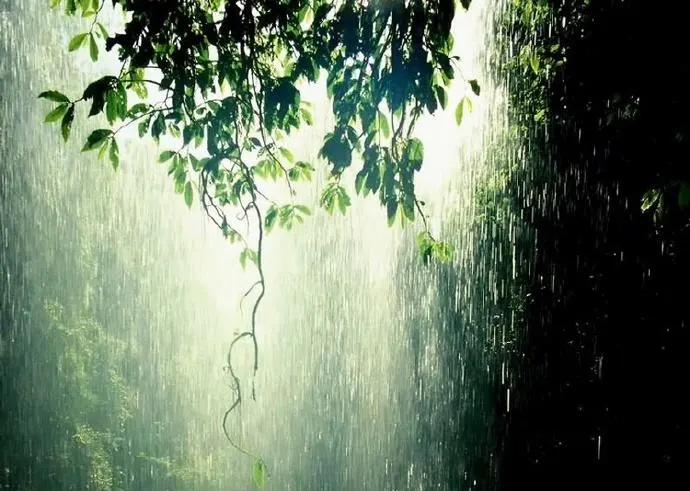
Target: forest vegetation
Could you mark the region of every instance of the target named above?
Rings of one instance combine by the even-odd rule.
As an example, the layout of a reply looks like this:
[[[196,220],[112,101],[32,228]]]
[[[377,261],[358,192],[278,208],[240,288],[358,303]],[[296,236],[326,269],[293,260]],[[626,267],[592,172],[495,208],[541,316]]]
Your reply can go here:
[[[508,292],[478,314],[505,328],[510,342],[491,355],[477,353],[476,366],[504,362],[512,368],[510,411],[496,375],[492,381],[492,422],[470,411],[470,422],[494,435],[496,448],[482,448],[480,438],[461,441],[461,432],[421,435],[419,440],[438,438],[448,444],[443,463],[448,482],[486,490],[621,489],[645,482],[665,490],[682,481],[687,431],[683,400],[688,315],[686,305],[690,242],[690,189],[688,129],[690,66],[685,60],[681,7],[656,8],[643,1],[513,0],[495,27],[499,48],[492,65],[496,77],[510,79],[511,138],[519,152],[519,165],[502,169],[475,189],[476,228],[492,226],[493,234],[480,240],[477,261],[509,284]],[[55,86],[43,91],[47,123],[55,124],[67,145],[72,145],[73,126],[82,114],[90,135],[77,146],[118,168],[125,127],[162,144],[158,161],[166,165],[175,190],[189,207],[198,202],[228,241],[239,246],[239,262],[256,270],[257,283],[250,291],[255,316],[229,348],[227,365],[234,387],[226,416],[254,393],[243,394],[231,360],[236,341],[249,341],[254,351],[254,371],[260,366],[255,322],[264,289],[262,254],[264,235],[279,227],[299,233],[299,225],[314,212],[301,202],[295,185],[310,181],[318,171],[313,162],[297,160],[285,140],[314,122],[313,108],[299,93],[304,84],[325,78],[334,122],[322,143],[318,157],[328,173],[318,203],[330,214],[347,212],[355,196],[377,196],[390,225],[414,221],[419,228],[417,247],[424,262],[451,262],[451,238],[433,237],[426,224],[424,204],[415,193],[414,178],[424,165],[424,144],[412,135],[420,116],[447,108],[450,83],[463,85],[466,95],[453,110],[458,125],[483,90],[454,57],[450,26],[457,9],[471,8],[469,0],[322,1],[288,0],[158,2],[153,0],[50,0],[52,8],[83,19],[84,30],[74,33],[65,49],[85,52],[95,62],[107,52],[117,53],[121,70],[99,77],[75,95]],[[24,490],[217,490],[223,483],[223,464],[206,465],[210,453],[188,445],[184,393],[169,385],[154,396],[174,402],[177,409],[169,414],[153,400],[139,399],[140,388],[162,379],[157,367],[137,368],[121,323],[106,326],[86,294],[32,302],[31,315],[11,309],[5,296],[0,307],[3,329],[0,347],[0,486]],[[462,343],[456,334],[465,320],[454,315],[451,298],[460,272],[448,268],[437,271],[437,282],[448,294],[438,307],[448,317],[439,335],[448,348],[443,367],[460,378],[453,353]],[[96,275],[91,246],[87,244],[73,274],[86,284]],[[268,476],[261,457],[238,445],[226,430],[231,445],[252,457],[252,481],[261,489]],[[124,29],[111,32],[101,17],[110,6],[123,13]],[[56,383],[40,389],[32,385],[31,368],[53,371]],[[274,202],[264,191],[265,182],[282,183],[288,199]],[[651,48],[665,73],[656,75],[639,60]],[[453,469],[458,458],[470,461],[473,484]],[[511,233],[510,215],[525,223],[525,233],[516,237]],[[183,379],[183,369],[166,366],[165,380]],[[480,272],[473,288],[481,296],[488,274]],[[21,264],[2,264],[3,270],[21,278]],[[30,340],[26,333],[31,322],[42,327]],[[356,176],[351,190],[343,177],[348,171]],[[244,221],[253,226],[254,234],[241,233]],[[449,402],[460,412],[460,395]]]

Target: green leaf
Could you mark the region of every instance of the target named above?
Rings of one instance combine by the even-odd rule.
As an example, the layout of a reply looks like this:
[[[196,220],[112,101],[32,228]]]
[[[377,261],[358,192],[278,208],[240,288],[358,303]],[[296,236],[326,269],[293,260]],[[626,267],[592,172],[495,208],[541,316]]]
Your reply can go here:
[[[98,46],[97,46],[95,38],[93,34],[90,34],[90,56],[92,61],[97,61],[98,57]]]
[[[398,203],[394,197],[390,197],[386,203],[387,213],[387,223],[389,227],[393,226],[397,214],[398,208]]]
[[[351,206],[351,201],[346,191],[342,186],[338,186],[336,193],[337,204],[340,211],[345,216],[347,207]]]
[[[106,105],[105,109],[106,117],[108,121],[111,125],[115,123],[119,113],[119,101],[117,93],[114,91],[108,91],[106,97]]]
[[[109,35],[105,27],[99,22],[97,22],[96,25],[100,33],[100,34],[103,39],[106,39],[110,36]]]
[[[106,142],[106,143],[100,147],[100,149],[98,153],[98,160],[100,160],[104,157],[108,150],[110,145],[109,145],[107,141]]]
[[[452,261],[453,255],[453,250],[451,245],[445,242],[438,241],[433,244],[431,251],[432,255],[439,263],[447,263]]]
[[[314,121],[313,116],[310,111],[304,108],[300,108],[300,113],[306,124],[310,126],[314,124]]]
[[[177,194],[182,194],[184,193],[185,183],[185,177],[186,177],[184,173],[180,173],[182,174],[176,174],[174,177],[174,192]]]
[[[307,206],[301,205],[295,205],[295,208],[303,214],[308,216],[311,215],[311,210]]]
[[[134,83],[130,86],[135,93],[140,99],[147,99],[148,95],[148,90],[145,84],[141,83]]]
[[[274,179],[277,177],[276,163],[272,160],[262,160],[255,165],[251,168],[253,173],[257,175],[259,178],[266,179],[270,177]]]
[[[118,82],[117,77],[111,76],[105,76],[89,84],[84,91],[82,99],[92,100],[92,106],[89,112],[89,116],[94,116],[102,111],[106,101],[106,94],[112,90],[114,84]]]
[[[357,173],[357,174],[355,178],[355,188],[356,194],[360,195],[366,176],[367,175],[364,169]]]
[[[113,134],[112,130],[108,129],[97,129],[90,134],[87,138],[87,141],[81,151],[88,151],[93,150],[98,148]]]
[[[463,100],[464,105],[465,103],[465,108],[466,112],[472,112],[473,110],[473,104],[472,100],[468,97],[464,97]]]
[[[345,139],[343,135],[330,133],[324,139],[324,144],[319,153],[319,156],[325,158],[331,163],[333,168],[332,171],[333,174],[340,174],[343,170],[351,165],[352,159],[352,149],[349,144]]]
[[[117,101],[117,114],[120,119],[124,120],[127,115],[127,92],[123,84],[117,79],[116,92],[115,90]]]
[[[70,104],[68,109],[62,121],[61,126],[61,132],[65,143],[68,139],[71,131],[72,123],[74,119],[74,104]]]
[[[661,194],[658,189],[650,189],[643,195],[642,199],[641,210],[645,212],[651,209],[659,200]]]
[[[111,141],[109,156],[110,162],[115,171],[119,166],[119,149],[117,143],[114,138]]]
[[[269,232],[273,229],[276,220],[278,216],[278,210],[275,206],[271,206],[265,216],[264,220],[264,224],[267,232]]]
[[[154,140],[158,143],[161,134],[164,134],[166,127],[165,118],[162,112],[159,112],[158,115],[153,122],[151,129],[151,133]]]
[[[161,152],[159,156],[159,163],[163,163],[169,160],[175,156],[176,152],[175,152],[171,150],[168,150]]]
[[[529,58],[529,62],[530,66],[535,74],[539,76],[540,60],[536,54],[537,53],[532,53],[530,57]]]
[[[311,7],[310,2],[305,2],[301,9],[299,10],[298,15],[298,20],[300,23],[304,23],[307,18],[307,14],[311,12]]]
[[[458,104],[455,111],[455,119],[458,126],[461,125],[464,115],[468,112],[472,112],[472,103],[470,99],[466,96],[461,99],[461,100]]]
[[[439,85],[434,86],[434,87],[438,101],[442,108],[443,109],[445,110],[447,105],[448,100],[447,93],[444,87],[440,85]]]
[[[151,117],[149,116],[143,119],[138,125],[138,134],[140,138],[144,137],[148,131],[151,119]]]
[[[203,170],[209,173],[213,174],[217,172],[220,164],[221,157],[216,156],[212,158],[207,158],[202,160],[203,164]]]
[[[477,80],[474,79],[469,81],[470,86],[472,91],[476,96],[480,96],[480,87]]]
[[[433,239],[431,239],[430,234],[425,231],[421,231],[417,236],[416,241],[419,248],[422,249],[428,246],[433,243]]]
[[[286,205],[281,207],[280,206],[279,215],[279,225],[287,230],[291,230],[295,216],[296,216],[294,212],[294,207],[290,205]]]
[[[68,15],[73,15],[76,11],[76,0],[66,0],[65,7],[65,13]]]
[[[193,132],[193,128],[194,127],[187,125],[183,128],[182,134],[183,138],[183,143],[185,146],[189,144],[194,136]]]
[[[402,206],[402,217],[407,219],[412,223],[415,219],[415,205],[414,196],[411,194],[405,194],[401,202]],[[404,219],[402,222],[404,226]]]
[[[338,185],[334,183],[330,183],[322,191],[319,203],[329,214],[332,214],[335,202],[335,190]]]
[[[311,180],[312,176],[312,174],[315,170],[315,169],[310,163],[302,161],[298,162],[297,162],[296,166],[300,168],[302,175],[307,181]]]
[[[191,181],[187,181],[185,185],[184,192],[184,200],[189,209],[190,208],[191,208],[193,201],[193,189]]]
[[[70,99],[65,95],[57,91],[51,90],[49,91],[45,91],[39,94],[38,98],[43,98],[54,102],[63,103],[69,103]]]
[[[417,138],[413,138],[408,141],[407,148],[407,157],[414,166],[417,171],[420,168],[424,158],[424,149],[423,142]]]
[[[86,40],[90,33],[86,32],[77,35],[73,37],[70,41],[68,45],[68,49],[70,52],[74,51],[82,46]]]
[[[223,221],[221,228],[223,233],[224,237],[230,241],[230,243],[234,243],[242,239],[241,235],[229,226],[226,221]]]
[[[60,104],[55,108],[47,114],[44,120],[44,123],[50,123],[55,122],[61,118],[66,113],[68,108],[68,104]]]
[[[288,149],[284,148],[280,148],[279,150],[282,155],[292,164],[293,164],[295,160],[294,156]]]
[[[417,244],[420,255],[422,256],[423,262],[425,265],[429,263],[429,259],[431,258],[432,248],[435,242],[428,232],[424,231],[419,233],[417,237]]]
[[[265,465],[262,459],[259,458],[254,461],[252,475],[255,486],[259,489],[263,489],[265,485],[266,472]]]
[[[243,269],[245,269],[248,260],[253,262],[256,264],[258,260],[257,253],[253,249],[245,248],[240,254],[240,263]]]
[[[437,241],[426,231],[417,234],[417,246],[423,260],[424,264],[428,264],[432,257],[440,263],[446,263],[451,261],[453,256],[453,249],[451,245],[445,242]]]
[[[456,125],[460,126],[462,122],[464,114],[464,104],[462,99],[456,106],[455,115]]]
[[[150,107],[150,105],[145,103],[138,103],[134,105],[128,110],[126,117],[131,118],[148,111]]]
[[[381,132],[385,138],[390,138],[390,126],[387,118],[380,110],[377,114],[377,127]]]
[[[202,170],[203,166],[201,162],[198,158],[191,154],[189,154],[188,157],[193,170],[197,172],[199,172]]]

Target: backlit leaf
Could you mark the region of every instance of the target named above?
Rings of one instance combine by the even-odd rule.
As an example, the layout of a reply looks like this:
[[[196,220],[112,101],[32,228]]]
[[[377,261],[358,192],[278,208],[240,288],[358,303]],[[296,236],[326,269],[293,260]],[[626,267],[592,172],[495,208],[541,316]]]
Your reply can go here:
[[[90,134],[87,138],[87,141],[81,151],[88,151],[93,150],[98,148],[111,136],[113,132],[108,129],[97,129]]]
[[[540,61],[539,57],[534,53],[532,53],[529,58],[529,62],[530,66],[535,74],[539,76]]]
[[[385,138],[390,138],[390,126],[387,118],[384,114],[379,111],[377,114],[377,125],[379,130]]]
[[[169,160],[175,156],[176,152],[175,152],[171,150],[168,150],[161,152],[159,156],[159,162],[163,163]]]
[[[282,155],[292,164],[295,160],[294,155],[288,149],[284,148],[280,148],[279,150]]]
[[[184,192],[184,200],[189,209],[190,208],[191,208],[193,201],[193,189],[191,181],[187,181],[185,185]]]
[[[61,133],[66,143],[70,135],[72,125],[74,118],[74,106],[75,105],[71,104],[63,118],[61,125]]]
[[[119,149],[116,141],[112,138],[110,147],[109,156],[110,162],[113,168],[116,169],[119,167]]]
[[[61,118],[66,113],[68,108],[68,104],[61,104],[55,108],[47,114],[44,120],[45,123],[50,123],[55,122]]]
[[[69,103],[70,99],[65,95],[57,91],[52,90],[50,91],[45,91],[39,94],[38,98],[43,98],[54,102],[65,103]]]
[[[71,39],[68,45],[68,49],[70,52],[74,51],[82,46],[86,40],[89,35],[88,31],[87,33],[82,33],[75,36]]]
[[[259,458],[254,461],[253,468],[252,476],[255,486],[259,489],[263,489],[265,485],[266,476],[266,472],[265,465],[262,459]]]
[[[461,100],[456,107],[455,114],[455,119],[458,126],[461,125],[464,115],[472,110],[472,103],[470,99],[466,96],[461,99]]]
[[[643,195],[642,199],[641,210],[645,212],[651,209],[659,200],[661,192],[657,189],[650,189]]]
[[[302,214],[307,215],[311,215],[311,210],[307,206],[301,205],[295,205],[295,209],[299,210]]]
[[[97,21],[96,26],[98,29],[98,31],[103,39],[107,39],[109,36],[109,35],[105,27],[99,21],[98,23]]]
[[[95,38],[93,34],[91,34],[89,43],[90,43],[90,49],[89,49],[91,60],[95,62],[98,58],[98,47],[96,43]]]
[[[267,212],[264,218],[264,225],[268,233],[274,228],[275,222],[278,217],[278,210],[275,206],[271,206],[271,207]]]

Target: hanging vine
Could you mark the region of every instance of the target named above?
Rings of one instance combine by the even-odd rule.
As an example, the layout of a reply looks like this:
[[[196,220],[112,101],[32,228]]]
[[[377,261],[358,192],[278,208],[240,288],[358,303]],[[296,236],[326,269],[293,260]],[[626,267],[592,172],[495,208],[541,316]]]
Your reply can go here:
[[[310,104],[301,99],[298,83],[316,82],[324,71],[336,124],[325,136],[318,156],[328,165],[329,177],[318,203],[331,215],[336,209],[345,214],[352,201],[340,177],[358,161],[354,189],[360,195],[377,194],[390,224],[423,217],[417,244],[424,259],[450,260],[452,249],[431,235],[413,180],[424,163],[424,146],[413,134],[419,116],[448,106],[447,89],[459,71],[450,30],[457,2],[453,0],[227,0],[189,0],[174,2],[151,0],[112,0],[113,7],[124,15],[124,31],[112,34],[100,20],[104,0],[51,0],[52,7],[63,6],[67,14],[90,17],[89,29],[71,38],[68,50],[86,49],[94,62],[103,48],[116,51],[122,64],[118,74],[105,76],[89,84],[78,99],[51,89],[38,96],[58,104],[46,117],[46,122],[59,122],[64,140],[69,140],[77,103],[90,103],[89,116],[104,115],[110,126],[91,131],[83,148],[109,160],[115,169],[121,164],[117,139],[123,129],[136,123],[139,136],[181,142],[177,148],[162,150],[158,161],[166,163],[176,191],[191,208],[196,195],[207,215],[230,242],[244,245],[239,257],[242,266],[253,262],[259,278],[242,297],[253,297],[250,326],[231,341],[226,362],[234,397],[223,417],[223,429],[232,447],[255,458],[232,438],[227,425],[230,416],[244,401],[240,379],[233,365],[233,354],[240,341],[249,341],[253,349],[253,376],[259,369],[259,348],[256,337],[258,309],[266,291],[262,257],[264,236],[276,226],[289,230],[312,213],[308,207],[295,201],[294,183],[310,180],[315,168],[307,161],[297,161],[283,142],[288,134],[314,122]],[[261,180],[283,181],[290,194],[290,203],[278,203],[261,190]],[[458,124],[471,102],[465,96],[455,111]],[[477,80],[465,80],[468,92],[480,95]],[[250,239],[251,222],[256,229],[256,239]],[[247,224],[247,233],[239,232],[241,223]],[[458,2],[468,9],[470,0]],[[251,398],[257,396],[252,381]]]

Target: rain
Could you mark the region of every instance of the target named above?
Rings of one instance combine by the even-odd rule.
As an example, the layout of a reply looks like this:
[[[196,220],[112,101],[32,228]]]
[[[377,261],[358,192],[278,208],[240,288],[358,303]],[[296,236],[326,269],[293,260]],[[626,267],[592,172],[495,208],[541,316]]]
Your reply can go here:
[[[619,489],[626,462],[648,468],[644,475],[667,483],[682,452],[679,442],[686,425],[675,390],[685,383],[679,350],[688,337],[681,292],[669,288],[687,268],[688,219],[682,202],[686,176],[671,181],[674,210],[661,229],[661,195],[598,163],[618,160],[617,134],[600,135],[586,124],[557,132],[578,100],[557,62],[545,68],[539,57],[554,39],[568,40],[574,21],[563,2],[473,0],[468,10],[458,7],[452,29],[464,79],[481,81],[481,93],[456,80],[449,91],[447,109],[422,116],[415,131],[427,152],[414,184],[431,232],[453,246],[451,261],[424,263],[416,248],[421,221],[388,227],[385,210],[375,198],[354,195],[346,214],[330,214],[319,207],[319,192],[329,175],[317,154],[334,119],[324,80],[300,86],[301,97],[314,105],[314,124],[289,135],[287,147],[316,168],[313,182],[296,184],[297,195],[314,212],[291,230],[275,229],[263,241],[264,296],[256,315],[257,371],[251,342],[240,342],[232,355],[244,397],[222,426],[235,392],[227,361],[232,340],[251,323],[256,271],[237,260],[241,249],[224,238],[198,201],[187,207],[159,158],[167,138],[158,145],[128,127],[119,141],[120,165],[117,170],[80,149],[94,125],[83,115],[66,144],[55,127],[43,123],[49,108],[36,95],[52,87],[78,94],[94,79],[119,67],[114,53],[105,53],[94,63],[86,52],[66,50],[71,37],[89,20],[64,15],[41,0],[0,0],[0,488],[9,490],[184,491],[247,490],[451,491],[532,489]],[[122,21],[106,1],[105,24],[117,31]],[[607,98],[603,105],[616,119],[633,118]],[[545,92],[528,78],[536,73],[557,88]],[[286,188],[269,183],[271,195],[290,200]],[[344,173],[344,184],[353,190],[356,172]],[[639,367],[648,348],[654,368]],[[538,104],[564,96],[546,112]],[[639,430],[639,452],[634,452],[633,428]],[[637,333],[642,329],[655,329],[648,339]],[[454,109],[466,99],[461,120]],[[584,56],[572,48],[565,58]],[[548,52],[560,57],[561,45]]]

